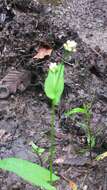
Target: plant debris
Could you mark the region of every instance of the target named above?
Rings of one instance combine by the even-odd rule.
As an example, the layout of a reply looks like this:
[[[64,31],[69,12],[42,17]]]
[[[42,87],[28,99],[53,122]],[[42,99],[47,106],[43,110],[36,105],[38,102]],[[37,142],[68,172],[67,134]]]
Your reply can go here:
[[[32,58],[37,59],[43,59],[47,56],[50,56],[52,52],[52,48],[48,47],[41,47],[38,49],[38,53]]]
[[[30,71],[23,70],[21,71],[17,71],[16,69],[12,68],[8,73],[0,82],[0,99],[2,99],[6,98],[11,94],[15,94],[17,90],[21,91],[22,92],[30,85],[31,81],[31,75]]]

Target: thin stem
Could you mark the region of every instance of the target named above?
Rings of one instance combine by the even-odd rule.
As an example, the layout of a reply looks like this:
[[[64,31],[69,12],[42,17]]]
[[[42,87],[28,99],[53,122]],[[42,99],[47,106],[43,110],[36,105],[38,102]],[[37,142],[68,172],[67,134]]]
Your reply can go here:
[[[54,152],[54,148],[55,134],[54,124],[55,120],[55,106],[53,102],[52,101],[52,106],[51,119],[51,141],[50,154],[50,183],[52,183],[52,179],[53,167],[53,162]]]
[[[86,114],[86,122],[87,128],[87,132],[89,136],[90,141],[88,145],[89,147],[90,156],[91,162],[92,160],[92,144],[91,140],[92,136],[92,133],[90,125],[91,114],[88,112],[88,114]]]
[[[90,142],[89,141],[89,146],[90,158],[92,162],[92,142],[91,141],[92,135],[90,127],[90,125],[88,125],[89,130],[88,128],[88,130]]]

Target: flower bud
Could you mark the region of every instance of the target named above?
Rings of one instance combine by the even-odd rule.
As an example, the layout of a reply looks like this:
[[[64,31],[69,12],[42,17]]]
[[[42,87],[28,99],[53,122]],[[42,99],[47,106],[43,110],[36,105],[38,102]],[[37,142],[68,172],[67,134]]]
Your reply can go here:
[[[55,62],[53,63],[51,62],[49,66],[49,68],[52,72],[56,72],[57,68],[57,64]]]

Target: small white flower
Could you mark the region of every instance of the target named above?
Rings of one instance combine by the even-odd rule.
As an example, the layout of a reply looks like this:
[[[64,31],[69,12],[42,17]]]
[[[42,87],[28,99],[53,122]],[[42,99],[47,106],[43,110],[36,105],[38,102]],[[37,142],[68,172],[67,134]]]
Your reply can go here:
[[[64,43],[63,47],[64,45],[64,49],[70,52],[76,52],[77,43],[73,40],[72,41],[68,40],[66,41],[68,42]]]
[[[55,72],[57,69],[57,65],[58,64],[54,63],[51,62],[49,66],[49,69],[53,72]]]

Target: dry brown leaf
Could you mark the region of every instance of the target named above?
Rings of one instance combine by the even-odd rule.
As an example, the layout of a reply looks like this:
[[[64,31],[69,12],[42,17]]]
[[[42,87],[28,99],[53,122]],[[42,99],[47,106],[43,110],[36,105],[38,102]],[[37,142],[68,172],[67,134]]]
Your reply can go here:
[[[42,59],[46,57],[46,56],[50,56],[52,52],[52,49],[48,47],[41,47],[40,49],[39,47],[38,53],[32,58],[37,59]]]
[[[71,189],[72,190],[78,190],[78,188],[75,182],[71,180],[69,182],[69,186]]]

